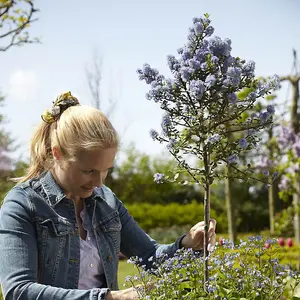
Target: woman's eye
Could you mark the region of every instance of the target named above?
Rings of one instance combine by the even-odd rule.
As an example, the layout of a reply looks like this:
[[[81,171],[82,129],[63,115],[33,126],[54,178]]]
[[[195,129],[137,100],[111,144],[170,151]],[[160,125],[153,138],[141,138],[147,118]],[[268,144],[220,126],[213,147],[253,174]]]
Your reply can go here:
[[[84,173],[89,174],[93,173],[93,170],[84,170]]]

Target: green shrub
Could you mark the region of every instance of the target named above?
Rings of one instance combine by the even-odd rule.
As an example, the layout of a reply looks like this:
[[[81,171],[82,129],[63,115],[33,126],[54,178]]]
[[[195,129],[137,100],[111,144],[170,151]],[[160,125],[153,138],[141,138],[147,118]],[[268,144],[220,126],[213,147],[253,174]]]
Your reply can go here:
[[[187,225],[193,225],[203,220],[203,216],[204,212],[203,208],[203,204],[197,203],[195,200],[190,203],[186,204],[171,203],[166,205],[158,204],[141,203],[137,204],[132,204],[126,205],[130,213],[138,223],[144,230],[148,232],[152,229],[157,228],[164,228],[171,227],[176,225],[181,227]],[[217,216],[216,212],[211,208],[211,218],[217,219],[218,232],[225,232],[227,229],[227,221],[226,216],[222,215]]]

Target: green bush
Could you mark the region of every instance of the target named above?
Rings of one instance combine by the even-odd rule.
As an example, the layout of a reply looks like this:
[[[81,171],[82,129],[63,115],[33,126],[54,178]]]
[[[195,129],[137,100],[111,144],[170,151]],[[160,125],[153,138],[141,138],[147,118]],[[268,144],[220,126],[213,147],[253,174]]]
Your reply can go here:
[[[171,227],[175,225],[181,227],[187,225],[193,225],[204,219],[204,213],[203,204],[197,203],[195,200],[190,203],[186,204],[171,203],[166,205],[158,204],[141,203],[137,204],[132,204],[126,205],[130,213],[141,227],[148,232],[152,229],[157,228],[164,228]],[[217,219],[218,225],[218,232],[225,232],[227,229],[227,223],[226,216],[222,215],[217,216],[216,212],[211,208],[211,218]]]

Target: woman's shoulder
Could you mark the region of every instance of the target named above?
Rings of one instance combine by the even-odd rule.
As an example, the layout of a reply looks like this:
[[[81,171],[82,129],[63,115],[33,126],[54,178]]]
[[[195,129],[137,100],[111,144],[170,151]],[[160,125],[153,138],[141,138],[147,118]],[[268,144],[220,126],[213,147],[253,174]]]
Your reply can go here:
[[[118,209],[120,204],[120,202],[119,200],[110,188],[104,185],[100,188],[96,188],[95,191],[95,196],[107,205],[114,209]]]

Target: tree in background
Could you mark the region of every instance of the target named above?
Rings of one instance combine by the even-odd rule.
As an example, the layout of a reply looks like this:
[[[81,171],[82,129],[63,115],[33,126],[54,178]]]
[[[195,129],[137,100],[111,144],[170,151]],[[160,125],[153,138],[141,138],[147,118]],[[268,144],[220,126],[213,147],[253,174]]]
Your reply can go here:
[[[37,21],[36,15],[39,10],[34,5],[33,1],[25,0],[0,0],[0,26],[1,30],[0,37],[0,51],[4,52],[15,46],[21,46],[27,44],[40,42],[38,38],[31,38],[28,31],[29,28],[33,22]],[[12,177],[18,177],[22,176],[26,165],[24,162],[20,162],[14,163],[9,154],[16,149],[14,142],[11,138],[10,133],[5,130],[3,126],[4,125],[5,117],[0,113],[0,205],[6,192],[13,186],[13,182],[7,180]],[[3,106],[4,100],[4,96],[0,93],[0,106]]]
[[[38,43],[40,39],[36,38],[31,38],[29,34],[28,29],[33,22],[37,21],[36,14],[39,10],[34,6],[34,1],[24,0],[0,0],[0,27],[1,29],[0,38],[2,45],[0,45],[0,51],[6,51],[14,46],[21,46],[25,44],[34,43]]]

